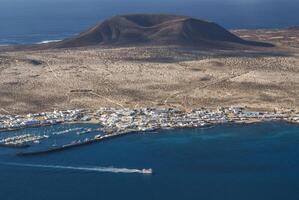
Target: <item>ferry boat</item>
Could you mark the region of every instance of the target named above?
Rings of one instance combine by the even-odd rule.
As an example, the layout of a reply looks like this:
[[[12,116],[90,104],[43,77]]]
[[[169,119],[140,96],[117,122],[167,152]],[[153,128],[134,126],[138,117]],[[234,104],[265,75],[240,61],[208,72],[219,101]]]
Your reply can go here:
[[[142,169],[142,173],[145,174],[152,174],[153,172],[151,168],[149,169]]]

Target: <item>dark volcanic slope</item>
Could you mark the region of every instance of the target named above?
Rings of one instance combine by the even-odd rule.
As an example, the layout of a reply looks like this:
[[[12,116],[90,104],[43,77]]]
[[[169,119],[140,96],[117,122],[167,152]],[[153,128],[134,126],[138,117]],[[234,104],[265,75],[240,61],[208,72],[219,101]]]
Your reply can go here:
[[[266,43],[247,41],[244,40],[231,33],[215,23],[183,16],[156,14],[136,14],[134,15],[115,16],[84,32],[74,38],[67,39],[60,42],[41,45],[30,46],[31,49],[64,48],[79,47],[99,45],[123,45],[127,46],[142,45],[181,45],[212,48],[217,47],[225,48],[238,46],[240,44],[244,45],[263,46],[273,46]]]
[[[136,14],[134,15],[117,16],[107,20],[74,38],[62,41],[56,44],[56,47],[75,47],[97,45],[125,45],[148,44],[171,45],[214,46],[220,45],[223,46],[223,42],[238,43],[240,44],[268,46],[269,44],[245,41],[234,35],[215,23],[200,20],[188,17],[171,15],[151,14]]]

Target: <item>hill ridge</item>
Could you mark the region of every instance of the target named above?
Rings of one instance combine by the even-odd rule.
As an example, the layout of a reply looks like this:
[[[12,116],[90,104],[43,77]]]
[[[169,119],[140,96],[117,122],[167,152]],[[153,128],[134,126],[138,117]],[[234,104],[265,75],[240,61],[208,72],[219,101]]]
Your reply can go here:
[[[260,46],[271,46],[270,44],[264,43],[246,41],[231,33],[216,23],[202,20],[191,17],[174,15],[160,14],[132,14],[112,17],[95,26],[87,31],[82,33],[76,37],[59,42],[55,45],[60,48],[67,47],[94,46],[95,45],[135,45],[142,44],[146,45],[150,44],[173,45],[204,46],[208,47],[225,46],[233,46],[232,44]],[[233,43],[231,44],[223,44],[225,43]]]
[[[207,21],[191,17],[168,14],[130,14],[128,15],[120,15],[109,18],[74,37],[57,42],[45,44],[17,47],[17,49],[42,49],[65,48],[96,46],[125,46],[148,45],[178,45],[212,49],[217,48],[244,48],[244,46],[253,46],[270,47],[274,45],[261,42],[247,41],[240,38],[214,22]]]

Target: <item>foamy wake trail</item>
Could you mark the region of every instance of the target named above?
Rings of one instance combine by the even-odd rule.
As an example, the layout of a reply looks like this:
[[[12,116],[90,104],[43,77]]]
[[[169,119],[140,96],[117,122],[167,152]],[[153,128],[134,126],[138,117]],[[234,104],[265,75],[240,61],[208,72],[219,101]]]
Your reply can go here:
[[[36,44],[46,44],[54,42],[58,42],[62,40],[46,40],[44,41],[39,42]]]
[[[139,173],[143,174],[144,172],[143,170],[135,169],[120,168],[108,167],[81,167],[67,166],[49,165],[30,164],[15,163],[7,162],[1,162],[0,164],[3,165],[15,166],[24,167],[43,168],[53,169],[72,170],[88,171],[99,172],[121,173]]]

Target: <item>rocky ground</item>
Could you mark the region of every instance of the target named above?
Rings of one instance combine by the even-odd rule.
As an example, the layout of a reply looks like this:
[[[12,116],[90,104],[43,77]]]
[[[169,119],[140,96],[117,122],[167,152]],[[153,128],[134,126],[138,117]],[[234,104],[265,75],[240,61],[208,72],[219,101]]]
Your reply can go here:
[[[117,48],[95,48],[65,49],[29,52],[0,52],[0,114],[21,114],[34,112],[80,108],[96,109],[100,107],[174,107],[187,110],[193,108],[237,105],[246,106],[255,110],[292,109],[299,110],[299,30],[235,30],[234,33],[245,39],[249,39],[270,42],[277,45],[273,48],[256,49],[237,51],[229,50],[215,51],[206,51],[177,47],[139,47]]]

